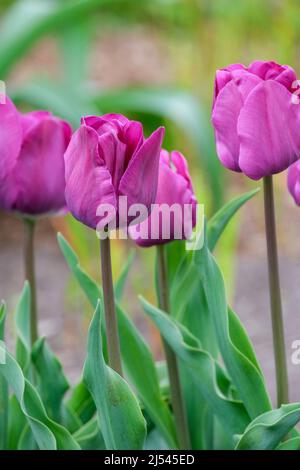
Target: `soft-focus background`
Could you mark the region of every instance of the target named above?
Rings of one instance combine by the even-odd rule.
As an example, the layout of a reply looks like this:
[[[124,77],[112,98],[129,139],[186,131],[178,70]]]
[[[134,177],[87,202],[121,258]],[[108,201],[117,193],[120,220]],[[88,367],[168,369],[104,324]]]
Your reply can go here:
[[[256,59],[274,60],[291,65],[300,74],[300,4],[297,0],[91,0],[0,0],[0,78],[6,82],[8,93],[23,110],[46,108],[69,120],[75,129],[82,114],[121,112],[143,121],[147,134],[161,123],[168,127],[164,146],[182,151],[188,158],[199,202],[204,203],[207,217],[232,197],[253,187],[261,186],[260,182],[252,184],[242,176],[223,171],[216,157],[210,118],[213,83],[215,70],[233,62],[247,63]],[[86,329],[92,312],[71,278],[56,242],[56,230],[62,231],[74,247],[87,271],[100,280],[98,256],[98,242],[93,232],[68,217],[52,220],[42,220],[39,224],[36,241],[37,252],[38,300],[40,315],[40,332],[47,336],[64,365],[71,381],[75,381],[81,369],[85,347]],[[266,375],[273,398],[274,390],[271,331],[267,285],[262,194],[258,194],[229,225],[216,253],[225,277],[229,298],[250,334]],[[286,333],[292,399],[300,402],[300,367],[291,363],[292,342],[300,338],[300,209],[295,206],[286,189],[286,174],[275,177],[280,260]],[[22,286],[22,228],[19,220],[0,212],[0,296],[5,299],[12,313]],[[162,355],[158,335],[142,314],[137,298],[138,292],[153,300],[153,249],[140,250],[136,251],[124,298],[124,306],[151,344],[157,358]],[[118,276],[133,247],[130,242],[114,241],[113,246],[114,275]],[[13,320],[10,314],[11,332]]]

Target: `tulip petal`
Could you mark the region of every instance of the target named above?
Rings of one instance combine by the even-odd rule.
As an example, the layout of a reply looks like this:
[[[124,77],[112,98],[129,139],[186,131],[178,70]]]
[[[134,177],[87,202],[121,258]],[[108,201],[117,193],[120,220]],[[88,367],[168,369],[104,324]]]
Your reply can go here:
[[[116,133],[114,132],[107,132],[100,135],[98,140],[99,154],[103,160],[110,174],[112,179],[112,183],[115,189],[117,189],[120,181],[125,169],[125,163],[126,145],[120,141]]]
[[[5,96],[0,101],[0,174],[0,181],[2,181],[12,170],[17,160],[21,146],[22,140],[22,127],[19,113],[9,98]]]
[[[293,90],[293,84],[297,79],[295,72],[290,66],[285,65],[281,65],[275,62],[271,61],[268,62],[264,61],[255,61],[250,64],[248,68],[249,72],[256,74],[258,76],[264,80],[272,80],[276,81],[284,86],[291,91]]]
[[[174,170],[166,160],[164,151],[161,153],[159,171],[158,189],[155,203],[161,208],[156,207],[148,218],[136,226],[129,227],[129,233],[139,246],[146,247],[167,243],[175,239],[175,230],[180,239],[184,238],[183,225],[186,222],[188,228],[192,228],[196,222],[196,207],[197,201],[191,187],[191,182],[188,170],[188,165],[183,155],[175,151],[170,154],[173,161]],[[187,218],[187,211],[184,215],[188,205],[190,208],[190,218],[188,222]],[[173,207],[175,216],[173,216],[169,209]],[[165,224],[165,233],[163,233],[163,224]],[[190,232],[187,236],[189,238]]]
[[[116,196],[112,182],[112,179],[103,159],[99,156],[98,147],[98,134],[93,128],[83,125],[74,133],[65,155],[66,187],[66,199],[69,209],[77,219],[90,227],[95,229],[104,217],[97,216],[97,210],[100,204],[108,204],[116,210]]]
[[[213,106],[217,96],[222,89],[226,84],[232,80],[232,72],[236,70],[246,70],[246,67],[242,64],[236,63],[238,64],[232,64],[225,68],[217,70],[216,73],[214,85],[214,89]]]
[[[300,107],[292,103],[292,94],[282,85],[272,80],[268,80],[259,84],[249,95],[240,114],[238,121],[238,133],[240,141],[240,152],[239,165],[242,171],[249,177],[256,180],[268,175],[274,174],[282,171],[289,167],[292,163],[300,157]]]
[[[218,95],[215,104],[212,115],[212,122],[215,129],[215,134],[217,151],[219,158],[224,166],[233,171],[240,171],[239,160],[240,143],[237,131],[237,121],[245,100],[250,92],[261,82],[260,78],[248,73],[241,69],[230,82],[225,85]]]
[[[143,204],[149,209],[151,205],[155,201],[157,190],[159,163],[159,159],[163,137],[165,132],[163,127],[160,127],[147,139],[131,159],[125,172],[120,182],[119,189],[119,194],[128,197],[127,201],[128,207],[135,203]]]

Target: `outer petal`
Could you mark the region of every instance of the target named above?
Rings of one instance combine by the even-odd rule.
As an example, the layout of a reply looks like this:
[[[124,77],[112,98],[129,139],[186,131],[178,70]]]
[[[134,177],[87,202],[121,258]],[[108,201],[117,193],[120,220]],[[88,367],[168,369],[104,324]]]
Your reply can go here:
[[[217,70],[216,73],[214,86],[214,90],[213,105],[217,96],[222,89],[232,78],[232,72],[236,70],[246,70],[246,67],[242,64],[236,63],[238,64],[232,64],[225,68]]]
[[[51,117],[52,115],[50,112],[41,110],[39,111],[35,111],[23,114],[20,115],[24,135],[26,135],[28,131],[42,120],[47,117]]]
[[[256,180],[262,177],[280,172],[286,169],[296,160],[300,157],[300,107],[292,103],[292,95],[285,87],[274,81],[268,80],[260,84],[250,93],[240,114],[238,121],[238,133],[240,141],[240,153],[239,164],[242,171],[251,178]]]
[[[144,204],[149,210],[151,205],[155,200],[157,191],[159,164],[159,159],[163,137],[165,132],[163,127],[160,127],[147,139],[131,159],[125,172],[120,182],[119,189],[119,194],[128,197],[127,201],[128,207],[135,203]]]
[[[14,105],[9,98],[5,96],[4,98],[0,100],[0,182],[11,172],[16,163],[22,143],[22,128],[20,119],[20,115]],[[0,205],[1,203],[1,195],[0,197]],[[3,105],[2,101],[5,102]]]
[[[109,204],[116,209],[116,196],[112,182],[111,176],[102,158],[100,158],[98,151],[98,135],[95,130],[90,127],[83,125],[73,134],[70,144],[65,154],[66,190],[65,194],[68,207],[75,218],[92,228],[95,228],[102,218],[96,215],[99,204]]]
[[[296,204],[300,206],[300,161],[298,161],[289,167],[288,173],[288,177],[287,181],[288,185],[288,189],[290,193],[294,199]]]
[[[12,195],[9,203],[10,209],[29,214],[34,215],[60,211],[65,207],[65,201],[64,192],[65,188],[64,171],[64,160],[63,156],[71,136],[71,128],[69,127],[68,137],[66,133],[65,123],[55,118],[50,117],[46,117],[31,128],[26,134],[21,149],[17,164],[11,177],[7,182],[8,191]]]
[[[235,78],[228,83],[220,92],[216,100],[212,115],[212,122],[215,129],[215,136],[218,156],[224,166],[233,171],[240,171],[239,160],[240,143],[237,131],[237,121],[245,100],[250,92],[261,82],[261,79],[244,71],[239,71]]]

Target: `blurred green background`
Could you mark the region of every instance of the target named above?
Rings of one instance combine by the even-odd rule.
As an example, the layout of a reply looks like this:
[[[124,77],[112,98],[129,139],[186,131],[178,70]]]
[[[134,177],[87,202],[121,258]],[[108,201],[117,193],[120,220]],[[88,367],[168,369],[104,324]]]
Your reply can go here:
[[[0,4],[0,78],[6,82],[8,93],[23,110],[45,108],[70,121],[75,129],[81,115],[120,112],[142,121],[147,134],[162,123],[167,128],[165,148],[181,150],[188,159],[198,200],[205,205],[206,215],[210,216],[226,201],[238,193],[260,185],[251,183],[240,175],[225,173],[216,156],[210,114],[215,70],[233,62],[248,63],[256,59],[274,60],[292,65],[299,73],[300,5],[298,0],[69,0],[2,0]],[[45,222],[40,232],[41,239],[50,235],[51,243],[55,244],[54,229],[62,231],[75,247],[86,269],[99,278],[98,245],[94,233],[68,217],[52,220],[50,225]],[[230,297],[234,294],[236,256],[246,245],[241,216],[237,216],[227,229],[217,254],[223,270]],[[130,279],[131,290],[123,301],[128,311],[133,310],[133,294],[140,291],[149,298],[153,298],[153,250],[138,250]],[[129,242],[115,241],[113,253],[114,275],[119,274],[132,246]],[[0,213],[2,250],[6,250],[12,241],[9,235],[13,222]],[[276,178],[279,216],[286,212],[285,175]],[[261,230],[263,223],[262,214],[257,215],[258,204],[253,201],[244,232],[256,226]],[[74,293],[74,286],[70,282],[68,290],[69,305],[74,305],[78,300]],[[264,252],[260,240],[254,239],[248,247],[259,245],[258,251]],[[282,238],[282,243],[288,246],[293,234]],[[2,285],[3,296],[10,295],[10,290]],[[296,213],[289,200],[288,209]]]

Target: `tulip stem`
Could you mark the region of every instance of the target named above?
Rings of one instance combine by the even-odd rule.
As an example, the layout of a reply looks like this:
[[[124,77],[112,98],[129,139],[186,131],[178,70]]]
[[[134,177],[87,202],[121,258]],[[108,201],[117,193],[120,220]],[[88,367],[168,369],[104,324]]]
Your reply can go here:
[[[106,238],[100,241],[101,264],[102,280],[104,304],[105,316],[106,331],[108,354],[108,359],[110,367],[115,370],[118,374],[122,376],[122,369],[118,328],[116,313],[113,284],[111,260],[110,240],[108,233]]]
[[[170,386],[171,401],[173,409],[178,441],[181,450],[189,450],[191,447],[186,412],[183,399],[179,373],[178,363],[176,356],[170,347],[164,339],[162,339],[165,353],[168,371]],[[170,308],[167,265],[164,245],[157,245],[158,275],[158,297],[159,307],[167,313],[170,314]]]
[[[36,288],[35,270],[34,249],[35,220],[25,218],[23,219],[24,225],[24,256],[25,278],[29,283],[30,287],[31,298],[30,311],[30,330],[31,344],[33,345],[38,338],[38,326],[37,311]]]
[[[275,362],[277,390],[277,403],[278,407],[284,404],[288,403],[288,382],[287,365],[285,349],[284,331],[280,285],[278,262],[278,255],[276,233],[276,228],[274,204],[273,185],[272,175],[264,177],[264,195],[265,221],[267,248],[270,298],[273,338],[273,343]]]

